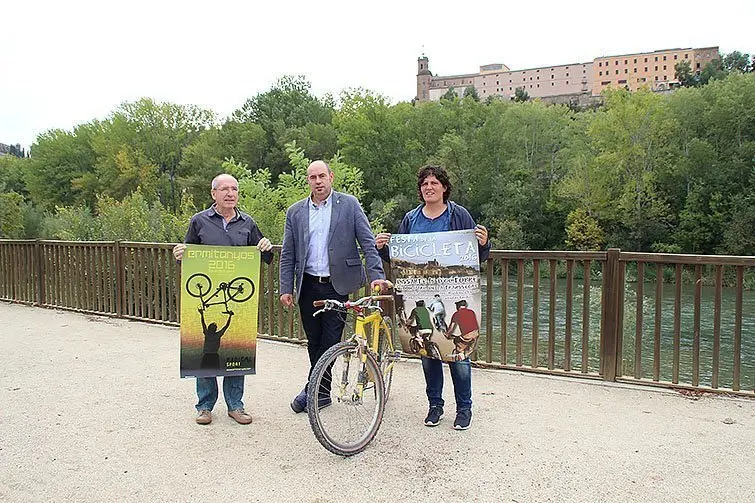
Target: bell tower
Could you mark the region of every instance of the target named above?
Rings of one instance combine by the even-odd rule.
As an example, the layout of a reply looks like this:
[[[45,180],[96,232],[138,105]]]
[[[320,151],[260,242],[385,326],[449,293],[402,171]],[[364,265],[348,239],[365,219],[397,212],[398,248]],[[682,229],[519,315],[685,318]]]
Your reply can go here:
[[[417,88],[416,100],[420,102],[429,101],[429,91],[432,78],[432,74],[429,69],[429,58],[423,54],[418,59]]]

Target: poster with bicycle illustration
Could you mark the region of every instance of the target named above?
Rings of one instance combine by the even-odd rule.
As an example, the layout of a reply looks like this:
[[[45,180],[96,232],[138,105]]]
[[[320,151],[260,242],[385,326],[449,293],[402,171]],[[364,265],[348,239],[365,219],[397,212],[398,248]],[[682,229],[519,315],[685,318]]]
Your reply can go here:
[[[204,377],[255,374],[258,316],[258,306],[261,256],[256,247],[190,245],[185,250],[182,261],[181,283],[180,372],[181,377]]]
[[[473,230],[415,234],[393,234],[389,242],[392,272],[394,276],[396,313],[398,332],[403,351],[446,361],[459,361],[465,359],[475,350],[479,336],[481,307],[480,272],[478,246]]]

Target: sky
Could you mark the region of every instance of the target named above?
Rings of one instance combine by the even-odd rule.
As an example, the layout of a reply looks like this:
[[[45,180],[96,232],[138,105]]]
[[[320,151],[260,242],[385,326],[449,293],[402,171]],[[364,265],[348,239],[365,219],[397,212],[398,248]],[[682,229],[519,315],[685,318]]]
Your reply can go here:
[[[752,21],[755,17],[755,0],[737,0],[669,2],[637,0],[630,2],[502,1],[455,2],[435,1],[328,1],[136,0],[124,1],[54,0],[7,0],[0,11],[0,143],[30,145],[47,129],[71,130],[78,124],[108,117],[121,103],[145,97],[210,109],[222,120],[253,96],[267,90],[283,75],[305,75],[317,96],[359,87],[383,94],[394,102],[411,100],[416,94],[417,58],[423,53],[428,56],[431,72],[442,75],[476,73],[483,64],[504,63],[513,70],[590,61],[597,57],[672,48],[719,46],[721,51],[755,53]]]

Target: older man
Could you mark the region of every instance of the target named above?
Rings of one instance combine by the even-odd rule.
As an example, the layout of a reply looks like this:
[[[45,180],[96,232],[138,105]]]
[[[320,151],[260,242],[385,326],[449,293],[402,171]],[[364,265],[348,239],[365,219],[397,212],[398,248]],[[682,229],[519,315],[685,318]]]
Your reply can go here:
[[[287,307],[291,307],[296,299],[299,305],[303,327],[307,335],[310,364],[309,375],[324,351],[340,341],[345,322],[342,316],[334,312],[326,312],[314,319],[313,301],[320,299],[346,300],[349,293],[356,291],[367,281],[357,245],[357,241],[365,257],[372,287],[385,285],[382,264],[375,247],[374,237],[365,214],[356,197],[331,190],[334,174],[324,161],[313,161],[307,169],[307,181],[311,190],[310,196],[292,205],[287,211],[280,263],[280,302]],[[318,406],[330,405],[330,375],[326,375],[319,390]],[[297,413],[307,410],[306,385],[291,403],[291,408]]]
[[[214,204],[209,208],[194,215],[191,219],[184,243],[210,245],[235,246],[257,246],[262,253],[262,259],[268,264],[272,262],[272,243],[263,236],[254,220],[248,215],[237,209],[239,188],[237,180],[232,175],[222,174],[214,178],[211,185],[211,193]],[[248,424],[252,422],[252,418],[245,410],[242,402],[245,376],[227,376],[223,378],[223,392],[228,410],[228,415],[240,424]],[[212,420],[212,410],[218,399],[218,386],[216,377],[203,378],[197,377],[196,382],[196,389],[198,397],[196,422],[203,425],[210,424]],[[177,244],[172,251],[177,261],[182,259],[186,244]]]

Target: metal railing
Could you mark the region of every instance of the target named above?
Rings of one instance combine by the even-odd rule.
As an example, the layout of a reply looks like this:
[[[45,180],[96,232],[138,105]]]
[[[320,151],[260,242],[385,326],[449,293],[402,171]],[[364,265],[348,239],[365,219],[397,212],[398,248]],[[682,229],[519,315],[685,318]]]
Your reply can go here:
[[[477,365],[561,375],[755,396],[755,301],[745,287],[745,278],[755,265],[755,257],[712,256],[634,253],[613,249],[603,252],[527,251],[492,251],[483,269],[483,330],[475,358]],[[173,325],[180,323],[180,268],[171,255],[172,243],[83,242],[0,240],[0,300]],[[276,260],[261,269],[259,335],[294,342],[307,341],[296,308],[285,310],[278,301],[278,257],[281,247],[275,246]]]

